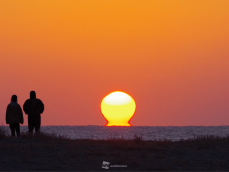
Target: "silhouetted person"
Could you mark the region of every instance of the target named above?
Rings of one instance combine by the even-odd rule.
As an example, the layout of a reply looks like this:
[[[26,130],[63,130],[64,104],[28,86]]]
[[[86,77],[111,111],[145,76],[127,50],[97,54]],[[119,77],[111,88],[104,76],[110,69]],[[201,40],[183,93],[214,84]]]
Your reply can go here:
[[[12,95],[11,102],[7,107],[6,114],[6,124],[9,124],[11,131],[12,136],[14,137],[15,135],[15,130],[17,134],[17,136],[20,136],[20,125],[19,123],[23,124],[24,120],[23,117],[23,113],[21,107],[17,102],[17,97],[16,95]]]
[[[33,133],[33,129],[35,128],[35,131],[38,132],[39,132],[41,123],[41,115],[39,114],[42,114],[44,110],[44,106],[43,102],[39,99],[36,98],[36,94],[35,91],[31,91],[30,94],[30,99],[27,99],[24,104],[23,107],[24,112],[28,115],[28,124],[29,132],[32,133]]]

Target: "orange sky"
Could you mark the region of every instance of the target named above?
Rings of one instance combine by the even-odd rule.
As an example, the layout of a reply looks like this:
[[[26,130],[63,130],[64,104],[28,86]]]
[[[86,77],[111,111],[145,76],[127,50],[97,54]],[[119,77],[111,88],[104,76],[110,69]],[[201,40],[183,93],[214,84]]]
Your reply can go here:
[[[106,121],[100,111],[100,104],[104,96],[113,91],[120,90],[128,93],[135,99],[137,107],[135,115],[130,122],[134,126],[152,126],[156,125],[165,126],[206,125],[229,125],[229,9],[229,0],[109,0],[41,0],[37,1],[25,0],[1,0],[0,6],[0,122],[5,124],[5,114],[6,108],[13,94],[18,95],[18,102],[21,106],[28,97],[31,90],[36,90],[37,96],[45,103],[45,110],[42,116],[42,125],[105,125]],[[27,118],[24,113],[25,121],[27,126]]]

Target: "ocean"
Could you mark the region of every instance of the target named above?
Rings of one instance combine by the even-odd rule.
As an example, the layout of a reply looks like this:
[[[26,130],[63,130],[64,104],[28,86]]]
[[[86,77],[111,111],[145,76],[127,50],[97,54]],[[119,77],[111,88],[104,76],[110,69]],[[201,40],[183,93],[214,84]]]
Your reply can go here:
[[[141,136],[145,140],[161,140],[168,139],[166,140],[176,141],[181,139],[185,139],[192,138],[198,135],[206,135],[225,136],[229,135],[229,126],[180,126],[182,127],[176,126],[167,126],[169,127],[161,126],[140,126],[122,127],[114,126],[108,127],[102,126],[91,125],[87,126],[41,126],[41,132],[52,133],[64,136],[71,139],[94,139],[96,140],[101,139],[118,138],[123,137],[126,139],[133,139],[134,135]],[[21,131],[24,132],[28,131],[28,126],[21,126]],[[5,126],[7,130],[8,134],[10,134],[10,130],[8,126]]]

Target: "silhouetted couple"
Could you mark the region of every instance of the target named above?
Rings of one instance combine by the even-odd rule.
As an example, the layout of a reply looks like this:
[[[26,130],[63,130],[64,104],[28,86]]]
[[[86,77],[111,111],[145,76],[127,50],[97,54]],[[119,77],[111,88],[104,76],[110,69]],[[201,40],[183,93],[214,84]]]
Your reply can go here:
[[[31,91],[30,94],[30,99],[27,99],[24,104],[23,107],[24,112],[28,115],[28,124],[29,132],[32,133],[33,133],[34,127],[36,132],[39,132],[41,123],[41,114],[42,114],[44,110],[44,106],[43,102],[39,99],[36,98],[36,94],[35,91]],[[15,136],[15,130],[17,134],[17,136],[20,136],[20,122],[22,125],[24,121],[23,114],[21,107],[17,102],[17,97],[16,95],[12,95],[11,102],[7,107],[6,114],[6,124],[9,124],[11,130],[12,136]]]

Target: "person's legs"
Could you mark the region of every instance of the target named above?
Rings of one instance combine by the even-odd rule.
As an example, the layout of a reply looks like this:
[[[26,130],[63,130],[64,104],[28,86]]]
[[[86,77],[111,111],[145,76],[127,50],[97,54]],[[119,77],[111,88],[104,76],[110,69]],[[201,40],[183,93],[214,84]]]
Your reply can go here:
[[[34,127],[35,127],[33,123],[30,122],[28,123],[29,133],[31,133],[32,135],[33,131]]]
[[[15,123],[15,128],[17,135],[17,137],[20,136],[20,124],[18,122],[16,125]]]
[[[38,133],[40,130],[40,124],[42,123],[36,123],[35,126],[35,131]]]
[[[15,125],[13,124],[9,124],[10,126],[12,136],[15,137]]]

